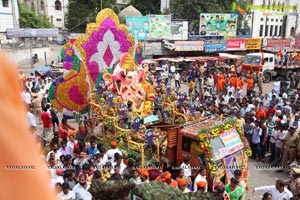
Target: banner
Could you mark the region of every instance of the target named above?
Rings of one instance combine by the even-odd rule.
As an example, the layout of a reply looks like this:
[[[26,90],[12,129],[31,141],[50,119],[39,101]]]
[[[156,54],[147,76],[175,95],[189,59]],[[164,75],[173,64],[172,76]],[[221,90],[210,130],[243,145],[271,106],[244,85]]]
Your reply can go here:
[[[188,40],[188,21],[172,21],[171,24],[171,30],[172,36],[172,40]]]
[[[226,43],[218,43],[216,44],[206,44],[205,47],[205,52],[215,52],[226,51]]]
[[[223,36],[227,39],[228,38],[234,38],[236,37],[237,23],[238,16],[236,15],[227,14],[211,13],[203,13],[201,14],[200,15],[200,21],[199,32],[201,36]]]
[[[246,50],[254,50],[259,49],[261,48],[261,44],[262,40],[261,38],[247,38],[246,41]]]
[[[149,38],[152,39],[171,39],[172,35],[171,34],[171,15],[148,15],[149,19]]]
[[[174,46],[175,44],[175,51],[203,51],[204,49],[204,41],[175,41]]]
[[[149,30],[149,20],[147,16],[126,16],[125,21],[126,19],[126,24],[128,28],[128,31],[136,38],[134,39],[141,40],[146,40]]]
[[[267,47],[290,47],[291,45],[291,39],[267,39]]]
[[[300,36],[296,36],[295,41],[294,47],[295,46],[297,48],[299,48],[300,46]]]
[[[227,50],[245,50],[246,46],[246,39],[228,39],[227,42],[227,47],[226,45]]]
[[[228,182],[230,182],[230,179],[235,176],[233,175],[235,170],[240,169],[238,170],[242,170],[243,162],[243,152],[241,151],[237,152],[237,153],[226,158],[224,158],[225,168],[227,172],[227,177],[226,175],[227,181]]]
[[[226,132],[220,135],[220,137],[223,142],[225,146],[226,152],[227,155],[231,154],[243,148],[244,146],[241,140],[239,135],[235,129],[232,130],[227,132]],[[222,153],[224,153],[223,151]]]

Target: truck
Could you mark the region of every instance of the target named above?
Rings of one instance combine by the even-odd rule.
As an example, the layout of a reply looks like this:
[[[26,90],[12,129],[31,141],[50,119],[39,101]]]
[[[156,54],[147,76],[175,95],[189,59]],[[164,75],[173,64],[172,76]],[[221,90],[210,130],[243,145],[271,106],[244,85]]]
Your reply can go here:
[[[277,63],[277,61],[275,55],[271,53],[265,53],[261,52],[257,53],[247,53],[244,61],[242,65],[242,75],[246,76],[253,75],[260,73],[263,73],[264,81],[266,83],[271,82],[272,78],[278,76],[282,76],[285,80],[289,80],[290,76],[295,72],[299,73],[299,64],[296,63],[285,65]]]

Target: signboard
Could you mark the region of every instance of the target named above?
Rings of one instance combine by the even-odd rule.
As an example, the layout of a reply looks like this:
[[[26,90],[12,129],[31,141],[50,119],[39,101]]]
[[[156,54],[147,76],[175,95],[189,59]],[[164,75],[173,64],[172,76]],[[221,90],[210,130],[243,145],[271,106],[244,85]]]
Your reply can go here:
[[[171,15],[148,15],[149,19],[149,38],[152,39],[169,39],[172,37],[171,32]]]
[[[144,54],[145,56],[160,55],[168,55],[168,50],[162,47],[162,43],[160,42],[150,42],[152,43],[146,42],[144,46]]]
[[[290,47],[291,45],[291,39],[267,39],[267,47]]]
[[[227,42],[227,47],[226,45],[227,50],[245,50],[246,46],[246,39],[228,39]]]
[[[172,21],[171,24],[171,30],[172,36],[172,40],[188,40],[188,21]]]
[[[259,49],[261,48],[261,44],[262,40],[261,38],[247,38],[246,41],[246,50],[254,50]]]
[[[244,146],[241,140],[239,135],[235,129],[232,130],[227,132],[226,132],[220,135],[220,137],[224,144],[227,151],[227,152],[225,153],[223,153],[228,155],[233,153],[243,148]]]
[[[58,29],[7,29],[7,38],[29,38],[33,37],[37,38],[38,37],[40,38],[45,37],[43,38],[52,37],[56,37],[60,34],[59,33]]]
[[[220,150],[221,149],[225,148],[225,147],[222,141],[219,137],[215,137],[210,140],[211,146],[213,150],[214,154],[213,153],[214,157],[214,160],[219,160],[224,157],[227,156],[223,154]]]
[[[205,52],[215,52],[226,51],[226,43],[219,43],[215,44],[205,44]]]
[[[237,20],[238,16],[236,15],[217,13],[204,13],[200,14],[200,21],[199,32],[201,36],[223,36],[226,38],[234,38],[236,37],[237,27]]]
[[[125,21],[126,19],[126,24],[128,28],[128,31],[133,35],[135,39],[140,40],[145,40],[147,39],[147,35],[149,31],[149,18],[146,16],[126,16]]]
[[[204,49],[204,41],[175,41],[174,46],[175,44],[175,51],[203,51]]]

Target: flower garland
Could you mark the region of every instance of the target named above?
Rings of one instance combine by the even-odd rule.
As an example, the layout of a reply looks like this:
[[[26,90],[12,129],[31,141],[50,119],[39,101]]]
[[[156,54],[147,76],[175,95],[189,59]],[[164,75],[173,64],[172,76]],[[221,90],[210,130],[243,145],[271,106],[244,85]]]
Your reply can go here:
[[[214,155],[213,150],[211,146],[210,140],[215,137],[219,137],[221,133],[227,132],[233,129],[236,129],[242,140],[244,144],[244,150],[248,156],[252,155],[251,149],[244,134],[244,132],[240,124],[239,120],[235,118],[227,119],[224,123],[208,128],[201,129],[196,137],[199,139],[200,143],[200,149],[201,149],[200,153],[204,154],[205,157],[209,167],[209,170],[211,174],[215,174],[216,173],[218,169],[214,159],[213,158]]]

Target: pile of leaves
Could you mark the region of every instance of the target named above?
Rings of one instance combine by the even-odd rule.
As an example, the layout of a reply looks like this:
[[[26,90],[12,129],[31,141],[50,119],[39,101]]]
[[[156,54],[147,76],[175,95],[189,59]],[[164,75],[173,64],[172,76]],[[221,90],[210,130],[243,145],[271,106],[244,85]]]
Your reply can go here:
[[[183,194],[181,190],[174,188],[173,188],[166,184],[160,181],[151,181],[151,182],[143,184],[137,186],[135,190],[135,195],[139,197],[144,200],[162,200],[160,199],[167,200],[175,200],[173,199],[180,200],[195,200],[199,199],[204,200],[212,200],[216,199],[212,193],[203,193],[202,191],[192,192],[184,194]]]
[[[136,185],[132,182],[129,182],[126,180],[113,181],[109,181],[103,182],[99,180],[93,182],[89,191],[96,200],[122,200],[125,198],[124,197],[128,196],[130,192],[135,186]]]

